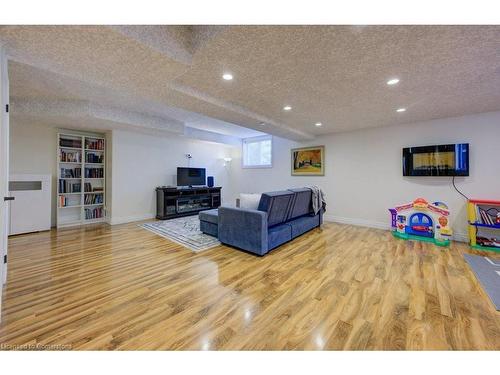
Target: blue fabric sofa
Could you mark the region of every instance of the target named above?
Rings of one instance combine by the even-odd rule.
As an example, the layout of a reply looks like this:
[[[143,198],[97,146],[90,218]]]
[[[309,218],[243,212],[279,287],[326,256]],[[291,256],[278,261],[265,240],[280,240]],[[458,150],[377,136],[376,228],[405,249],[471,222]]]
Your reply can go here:
[[[321,225],[323,220],[323,209],[316,215],[312,212],[311,197],[311,190],[307,188],[300,188],[281,191],[263,193],[257,210],[228,207],[219,207],[218,212],[218,237],[221,242],[259,255],[264,255],[278,246],[295,238],[308,231]]]

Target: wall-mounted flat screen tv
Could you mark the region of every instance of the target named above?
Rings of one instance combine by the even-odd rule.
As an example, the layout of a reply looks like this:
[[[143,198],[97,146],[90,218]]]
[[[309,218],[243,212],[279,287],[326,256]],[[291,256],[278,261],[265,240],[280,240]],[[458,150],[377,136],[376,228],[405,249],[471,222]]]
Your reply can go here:
[[[469,176],[469,143],[463,143],[461,144],[452,144],[438,145],[415,147],[403,148],[403,176]]]
[[[197,168],[177,167],[177,186],[194,186],[199,185],[197,186],[203,185],[202,186],[206,185],[206,172],[205,168]]]

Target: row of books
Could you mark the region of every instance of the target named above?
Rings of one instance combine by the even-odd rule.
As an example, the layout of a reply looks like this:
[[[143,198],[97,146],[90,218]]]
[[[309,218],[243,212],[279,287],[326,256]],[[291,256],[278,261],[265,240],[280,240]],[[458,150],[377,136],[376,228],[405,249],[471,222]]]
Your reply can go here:
[[[103,178],[104,176],[104,169],[102,168],[85,168],[85,178]]]
[[[92,204],[99,204],[103,203],[103,195],[101,194],[87,194],[89,195],[85,195],[84,202],[85,205]]]
[[[104,159],[104,155],[102,154],[91,153],[87,153],[85,159],[86,159],[86,163],[103,163]]]
[[[80,147],[82,147],[81,139],[74,139],[60,138],[59,143],[61,147],[82,148]]]
[[[101,186],[92,186],[92,183],[88,182],[87,182],[85,183],[84,184],[84,191],[87,192],[101,192],[103,191],[103,187]]]
[[[97,139],[93,140],[89,139],[86,139],[86,149],[99,150],[104,150],[104,140],[102,139]]]
[[[81,161],[81,153],[78,151],[70,151],[60,150],[60,161],[63,162],[73,162],[80,163]]]
[[[77,182],[59,179],[59,193],[77,193],[81,192],[81,182]]]
[[[87,220],[91,219],[95,219],[104,217],[104,208],[102,207],[97,207],[95,208],[85,208],[84,212],[85,214],[85,219]]]
[[[489,213],[487,209],[486,211],[485,209],[478,206],[479,216],[479,220],[481,224],[492,225],[498,225],[500,226],[496,221],[496,215],[494,216]]]
[[[60,171],[60,178],[81,178],[81,168],[79,167],[75,168],[61,168]]]
[[[79,203],[74,201],[71,204],[69,198],[70,197],[64,196],[59,196],[59,207],[66,207],[75,206],[79,206]]]

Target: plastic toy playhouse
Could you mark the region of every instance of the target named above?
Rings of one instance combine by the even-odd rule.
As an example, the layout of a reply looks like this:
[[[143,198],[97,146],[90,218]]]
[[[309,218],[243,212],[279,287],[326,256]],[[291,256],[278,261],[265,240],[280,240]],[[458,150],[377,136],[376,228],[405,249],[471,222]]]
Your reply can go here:
[[[435,243],[440,246],[448,246],[450,241],[452,231],[449,225],[449,211],[447,205],[441,202],[430,203],[422,198],[416,198],[413,202],[390,209],[392,232],[395,237],[407,240],[411,239]]]

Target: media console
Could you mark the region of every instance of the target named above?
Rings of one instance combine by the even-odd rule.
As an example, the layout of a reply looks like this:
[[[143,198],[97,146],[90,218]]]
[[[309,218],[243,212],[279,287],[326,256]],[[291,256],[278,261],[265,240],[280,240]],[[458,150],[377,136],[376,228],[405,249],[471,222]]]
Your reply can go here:
[[[156,187],[157,207],[157,213],[156,218],[163,220],[184,216],[193,215],[200,211],[218,208],[221,204],[221,187],[206,187],[186,188],[164,187]]]

